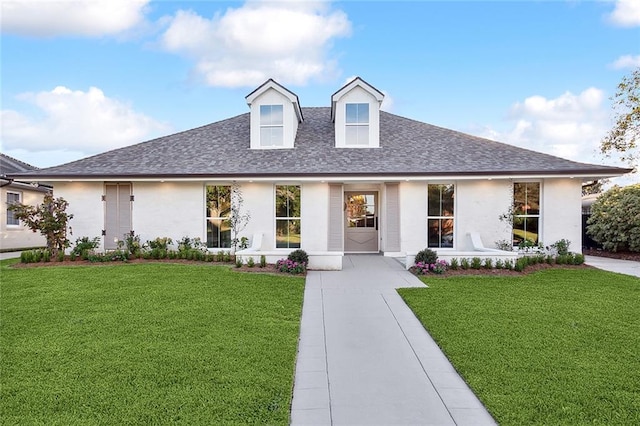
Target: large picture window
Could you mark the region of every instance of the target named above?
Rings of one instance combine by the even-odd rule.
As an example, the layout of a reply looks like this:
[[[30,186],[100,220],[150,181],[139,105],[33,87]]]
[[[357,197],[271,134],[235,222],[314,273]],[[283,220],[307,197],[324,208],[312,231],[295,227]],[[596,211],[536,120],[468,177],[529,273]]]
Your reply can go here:
[[[294,185],[276,185],[276,209],[275,213],[276,219],[276,248],[301,248],[301,213],[301,190],[300,186]]]
[[[428,213],[427,217],[428,237],[428,247],[433,248],[452,248],[454,243],[454,184],[428,184]]]
[[[13,204],[17,204],[21,202],[21,194],[16,192],[7,192],[7,201],[6,220],[6,224],[12,226],[17,226],[21,223],[19,221],[15,216],[15,212],[7,208]]]
[[[513,209],[514,213],[513,218],[513,242],[514,246],[519,246],[523,241],[527,240],[537,245],[539,240],[540,204],[540,182],[515,182],[513,188],[513,194],[514,204]]]
[[[231,230],[228,220],[231,213],[231,187],[224,185],[216,186],[210,185],[206,187],[206,220],[207,248],[231,248]]]
[[[283,121],[283,105],[260,105],[260,140],[261,146],[284,146]]]
[[[346,104],[346,121],[345,138],[347,145],[369,145],[369,103],[354,103],[352,104]]]

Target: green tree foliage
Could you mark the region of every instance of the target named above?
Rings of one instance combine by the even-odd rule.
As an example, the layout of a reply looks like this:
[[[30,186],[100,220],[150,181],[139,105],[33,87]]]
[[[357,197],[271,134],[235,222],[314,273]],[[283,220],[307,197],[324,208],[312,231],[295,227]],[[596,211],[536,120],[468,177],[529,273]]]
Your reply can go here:
[[[73,214],[65,213],[69,203],[61,197],[55,199],[51,193],[47,193],[44,197],[42,205],[34,206],[17,203],[8,207],[15,213],[15,217],[22,221],[26,226],[34,232],[38,231],[47,238],[47,246],[53,257],[57,257],[59,252],[70,246],[70,242],[67,237],[67,227],[69,220],[73,218]]]
[[[640,252],[640,183],[624,187],[615,186],[600,196],[591,208],[591,216],[587,223],[587,233],[596,241],[602,244],[604,249],[612,251],[631,251]]]
[[[612,98],[615,115],[615,125],[601,142],[600,148],[602,154],[609,156],[615,152],[621,154],[621,159],[632,165],[639,155],[638,150],[638,140],[640,137],[640,68],[636,68],[630,75],[624,77],[618,86],[616,94]]]

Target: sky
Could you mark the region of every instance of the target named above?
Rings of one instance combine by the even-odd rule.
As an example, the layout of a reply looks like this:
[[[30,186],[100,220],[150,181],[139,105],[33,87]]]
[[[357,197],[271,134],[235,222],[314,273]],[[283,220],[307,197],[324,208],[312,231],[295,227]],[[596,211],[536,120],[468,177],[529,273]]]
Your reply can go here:
[[[49,167],[249,112],[245,96],[270,77],[298,95],[302,106],[330,106],[330,96],[356,75],[385,93],[383,110],[424,122],[582,162],[623,166],[619,160],[598,154],[599,142],[613,124],[612,98],[621,79],[640,66],[640,0],[582,1],[341,1],[327,2],[96,0],[91,1],[3,0],[0,4],[1,152],[39,167]]]

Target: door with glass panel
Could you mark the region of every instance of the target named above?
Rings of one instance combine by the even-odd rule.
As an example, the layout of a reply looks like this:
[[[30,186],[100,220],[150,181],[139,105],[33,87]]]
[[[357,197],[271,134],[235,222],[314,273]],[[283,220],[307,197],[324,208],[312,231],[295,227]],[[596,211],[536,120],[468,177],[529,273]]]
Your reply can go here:
[[[378,219],[378,192],[359,192],[345,192],[345,241],[344,248],[346,252],[379,252]]]

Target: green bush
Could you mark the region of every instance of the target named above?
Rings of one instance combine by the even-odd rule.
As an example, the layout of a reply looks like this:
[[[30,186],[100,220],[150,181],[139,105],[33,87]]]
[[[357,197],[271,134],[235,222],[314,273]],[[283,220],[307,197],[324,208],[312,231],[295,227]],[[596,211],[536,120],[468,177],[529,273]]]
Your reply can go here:
[[[601,195],[591,207],[591,216],[588,221],[587,232],[593,239],[601,244],[605,250],[616,252],[626,250],[640,252],[640,183],[623,187],[615,186]]]
[[[471,260],[471,268],[474,269],[481,269],[482,265],[482,260],[478,257],[473,257]]]
[[[134,257],[141,257],[142,246],[140,240],[140,236],[129,233],[124,235],[124,244],[129,254]]]
[[[89,254],[93,252],[100,244],[101,237],[97,237],[90,239],[86,236],[77,239],[75,245],[71,251],[71,255],[79,258],[83,260],[87,260]]]
[[[493,260],[490,258],[485,258],[483,265],[484,268],[487,269],[493,269]]]
[[[555,262],[555,260],[553,256],[551,255],[547,255],[545,259],[545,262],[550,265],[554,264]]]
[[[148,241],[147,244],[148,246],[151,250],[156,249],[164,250],[165,252],[168,250],[168,246],[173,242],[171,238],[165,237],[159,237],[155,239]]]
[[[513,261],[510,259],[506,259],[504,262],[504,269],[509,270],[513,270],[514,266]]]
[[[504,263],[501,259],[497,259],[495,263],[495,269],[504,269]]]
[[[466,270],[468,270],[470,267],[470,262],[468,258],[462,258],[460,262],[460,265],[461,269]]]
[[[452,270],[457,270],[459,267],[459,260],[456,258],[452,258],[450,262],[449,268]]]
[[[259,264],[260,268],[263,268],[267,266],[266,257],[265,255],[261,255],[260,258],[260,262]]]
[[[415,258],[415,262],[416,264],[420,262],[424,263],[425,264],[435,264],[437,260],[438,256],[436,252],[432,250],[427,248],[420,251],[416,254]]]
[[[241,268],[243,266],[243,262],[242,257],[238,256],[236,257],[235,266],[237,268]]]
[[[514,270],[518,272],[523,272],[525,268],[529,265],[527,258],[528,257],[522,257],[517,259],[514,266]]]
[[[551,248],[555,250],[558,255],[565,255],[569,253],[569,248],[571,244],[570,240],[564,239],[562,239],[557,241],[551,245]]]
[[[573,264],[576,265],[580,265],[584,264],[585,260],[585,256],[581,253],[574,253],[573,256]]]
[[[249,257],[248,262],[247,260],[247,265],[249,268],[253,268],[255,266],[255,262],[253,258],[254,257]]]
[[[301,264],[308,265],[308,259],[309,261],[308,255],[305,251],[301,249],[298,249],[293,251],[289,254],[287,258],[292,261]]]

